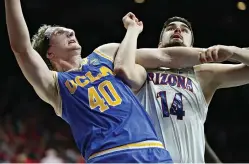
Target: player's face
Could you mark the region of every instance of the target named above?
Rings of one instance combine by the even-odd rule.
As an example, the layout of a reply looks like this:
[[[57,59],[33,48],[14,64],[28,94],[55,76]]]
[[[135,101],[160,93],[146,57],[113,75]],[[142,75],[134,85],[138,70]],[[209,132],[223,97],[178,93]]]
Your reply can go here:
[[[67,54],[70,54],[70,51],[81,50],[81,47],[78,42],[75,36],[75,32],[71,29],[66,28],[62,27],[59,27],[55,29],[51,35],[50,40],[49,54],[50,52],[60,58],[64,58],[64,59],[68,58]]]
[[[191,46],[192,42],[192,33],[190,29],[189,29],[187,25],[181,22],[175,21],[176,22],[171,22],[165,29],[164,33],[163,34],[161,44],[160,42],[159,47],[179,46]]]

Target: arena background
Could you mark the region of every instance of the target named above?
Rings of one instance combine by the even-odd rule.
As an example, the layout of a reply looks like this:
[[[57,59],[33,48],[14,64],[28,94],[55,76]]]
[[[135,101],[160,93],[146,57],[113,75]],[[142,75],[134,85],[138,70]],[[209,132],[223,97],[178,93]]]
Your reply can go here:
[[[76,35],[80,42],[83,48],[83,56],[87,55],[99,45],[110,42],[120,42],[125,33],[121,19],[126,13],[130,11],[136,14],[138,18],[144,22],[144,32],[139,36],[138,47],[157,47],[159,35],[163,24],[166,19],[172,16],[178,16],[185,17],[192,23],[195,37],[195,47],[207,47],[218,44],[231,45],[235,45],[241,47],[249,47],[249,36],[248,32],[249,28],[249,12],[244,5],[249,4],[248,1],[240,2],[236,0],[208,0],[204,1],[190,0],[145,0],[144,3],[136,3],[132,0],[30,0],[22,0],[24,14],[32,37],[41,24],[57,24],[72,28],[76,31]],[[50,148],[57,151],[59,159],[63,159],[64,162],[83,162],[74,144],[68,125],[61,119],[55,115],[51,107],[40,100],[22,74],[17,64],[9,45],[7,34],[4,9],[4,1],[2,0],[0,4],[0,36],[1,44],[0,67],[1,71],[0,82],[0,111],[1,115],[0,130],[0,162],[41,162],[41,158],[57,160],[53,157],[46,157],[46,152],[52,154],[52,151],[45,151]],[[240,87],[220,90],[216,93],[210,106],[205,128],[207,139],[211,146],[220,158],[222,162],[249,162],[249,127],[249,85]]]

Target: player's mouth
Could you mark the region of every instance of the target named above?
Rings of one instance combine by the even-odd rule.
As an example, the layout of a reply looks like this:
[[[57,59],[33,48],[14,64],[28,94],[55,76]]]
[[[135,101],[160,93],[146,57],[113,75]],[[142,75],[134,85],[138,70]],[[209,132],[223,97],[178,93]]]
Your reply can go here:
[[[181,39],[182,41],[183,37],[178,33],[174,33],[171,37],[171,39]]]
[[[68,45],[75,43],[76,43],[76,40],[72,39],[70,41],[69,39]]]

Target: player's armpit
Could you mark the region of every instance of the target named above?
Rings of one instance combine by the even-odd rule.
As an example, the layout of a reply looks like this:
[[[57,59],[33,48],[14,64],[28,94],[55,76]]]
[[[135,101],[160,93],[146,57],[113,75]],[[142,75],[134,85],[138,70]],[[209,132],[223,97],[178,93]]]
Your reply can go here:
[[[47,89],[41,89],[41,87],[33,85],[33,87],[38,96],[44,101],[51,105],[53,107],[56,114],[57,115],[61,117],[62,115],[62,101],[61,97],[59,93],[58,76],[57,72],[53,71],[50,71],[53,79],[51,79],[52,81],[50,85]]]
[[[118,50],[120,44],[118,43],[110,43],[102,45],[95,49],[99,52],[99,53],[108,58],[109,60],[114,61],[115,56]]]
[[[53,79],[54,85],[56,87],[50,88],[52,89],[51,91],[51,95],[54,97],[51,99],[50,100],[54,101],[49,103],[54,105],[52,105],[55,111],[56,115],[60,116],[61,118],[62,114],[62,98],[61,98],[59,86],[58,81],[58,73],[55,71],[51,71],[53,75]]]
[[[28,81],[33,87],[40,98],[54,107],[55,107],[56,100],[55,102],[56,97],[56,94],[54,94],[57,88],[56,88],[54,75],[52,71],[50,71],[46,64],[41,57],[34,49],[31,48],[26,51],[19,54],[15,54],[16,59],[25,77]]]
[[[207,104],[210,104],[212,98],[214,94],[217,89],[218,85],[213,79],[214,79],[214,70],[212,69],[212,65],[214,64],[202,64],[200,65],[194,66],[194,68],[197,80],[199,81],[202,91],[206,100]]]
[[[120,69],[120,72],[116,72],[117,76],[118,76],[131,88],[133,92],[137,92],[142,87],[146,80],[147,74],[146,70],[145,69],[145,68],[140,65],[136,64],[134,70],[128,74],[126,73],[128,72],[122,72],[121,73],[122,69]]]

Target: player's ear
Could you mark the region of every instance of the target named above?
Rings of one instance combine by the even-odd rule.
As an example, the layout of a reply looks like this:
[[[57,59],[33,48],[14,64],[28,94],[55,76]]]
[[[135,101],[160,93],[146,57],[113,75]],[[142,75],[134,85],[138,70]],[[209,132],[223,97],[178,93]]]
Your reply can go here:
[[[54,56],[54,54],[52,53],[47,53],[47,57],[48,59],[52,59]]]
[[[53,59],[55,55],[54,54],[50,48],[49,48],[47,52],[47,53],[46,57],[51,60],[52,59]]]

